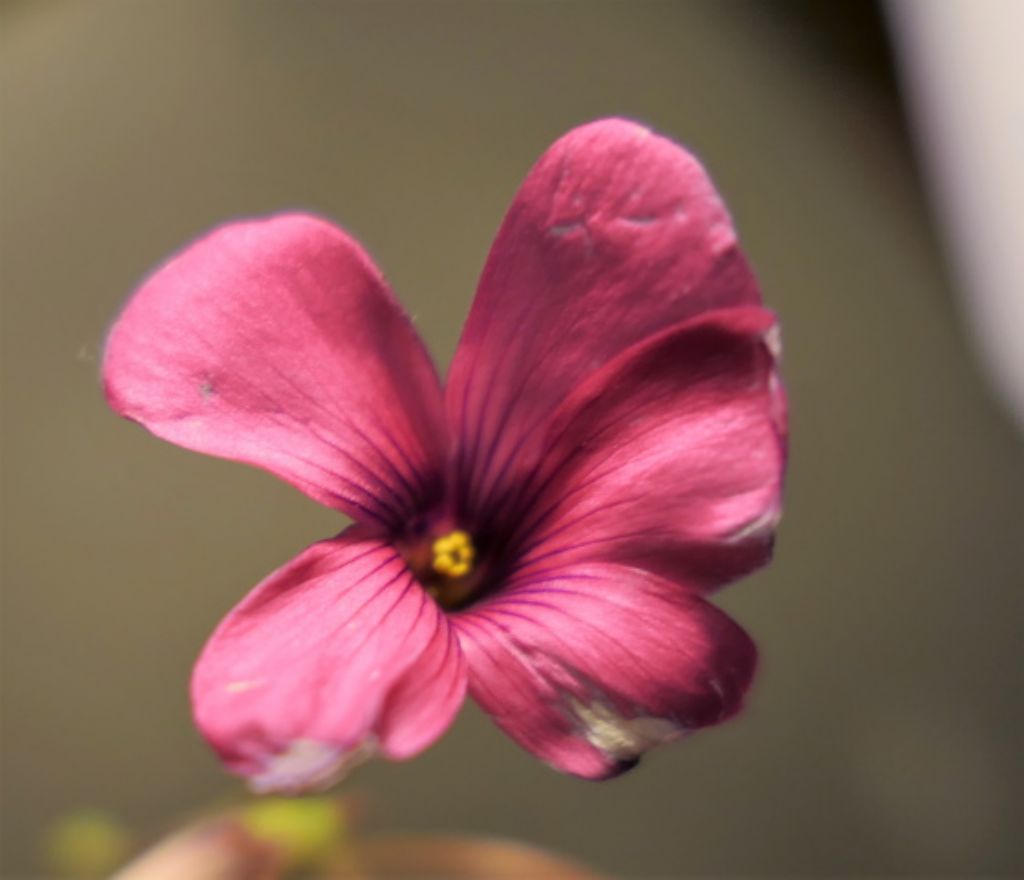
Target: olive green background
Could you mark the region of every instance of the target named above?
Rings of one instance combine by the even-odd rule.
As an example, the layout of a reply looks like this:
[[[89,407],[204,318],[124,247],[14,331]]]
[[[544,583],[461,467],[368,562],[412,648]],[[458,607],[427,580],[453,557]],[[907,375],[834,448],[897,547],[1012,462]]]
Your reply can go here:
[[[439,745],[408,764],[362,767],[345,786],[361,796],[371,828],[491,832],[535,841],[622,876],[996,874],[1024,868],[1024,845],[1012,826],[1022,813],[1021,615],[1024,473],[1021,439],[994,405],[972,358],[897,114],[879,91],[762,4],[734,2],[399,3],[55,0],[6,4],[1,22],[3,93],[0,181],[3,392],[2,824],[5,876],[32,876],[37,835],[56,815],[83,806],[106,807],[149,834],[238,785],[225,776],[192,729],[185,690],[191,662],[216,621],[248,588],[311,541],[339,530],[340,518],[263,473],[178,450],[113,417],[98,392],[98,360],[106,327],[139,278],[174,249],[222,220],[302,206],[340,220],[372,250],[442,363],[450,357],[493,233],[522,176],[549,142],[573,125],[610,113],[640,118],[699,152],[725,195],[770,303],[783,316],[793,439],[787,505],[775,566],[720,596],[763,648],[763,670],[744,717],[653,755],[618,781],[595,785],[560,776],[521,752],[471,706]]]

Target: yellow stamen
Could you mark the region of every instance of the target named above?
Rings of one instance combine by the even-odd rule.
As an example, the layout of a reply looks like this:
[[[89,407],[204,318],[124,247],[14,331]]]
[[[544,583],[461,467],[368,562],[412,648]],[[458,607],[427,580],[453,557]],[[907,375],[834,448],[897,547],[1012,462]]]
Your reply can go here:
[[[433,557],[432,567],[435,572],[447,578],[456,579],[467,575],[472,569],[475,556],[475,549],[469,534],[462,530],[455,530],[435,540],[432,546]]]

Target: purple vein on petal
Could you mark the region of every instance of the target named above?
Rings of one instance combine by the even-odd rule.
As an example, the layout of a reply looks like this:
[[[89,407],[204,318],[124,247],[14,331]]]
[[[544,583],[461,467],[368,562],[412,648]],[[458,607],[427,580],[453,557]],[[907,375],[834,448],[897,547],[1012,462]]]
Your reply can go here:
[[[394,515],[394,510],[384,503],[378,494],[366,487],[353,482],[350,478],[343,477],[324,465],[289,451],[289,456],[336,478],[344,486],[361,489],[363,494],[369,495],[375,503]],[[263,401],[265,408],[265,416],[285,427],[290,427],[290,420],[276,408],[278,403],[252,381],[248,385],[254,399]],[[345,459],[367,474],[374,482],[379,482],[379,477],[345,450],[337,447],[335,443],[318,436],[319,439],[341,454]],[[331,494],[348,502],[367,513],[380,524],[386,524],[379,513],[368,510],[364,504],[356,502],[352,497],[340,495],[332,490]],[[213,351],[213,346],[197,332],[195,337]],[[272,365],[273,369],[294,388],[294,382]],[[300,394],[308,397],[303,390],[296,388]]]
[[[637,669],[643,669],[643,658],[620,641],[609,634],[608,630],[602,628],[589,621],[571,614],[557,604],[534,600],[523,599],[513,596],[508,598],[507,603],[542,609],[545,616],[555,614],[568,618],[569,622],[564,628],[567,632],[582,626],[593,633],[593,637],[600,641],[613,645],[631,660]],[[490,612],[516,616],[539,626],[536,619],[527,613],[520,614],[504,607],[493,607]],[[550,625],[544,628],[568,650],[568,646],[558,634],[563,628],[555,625]],[[608,656],[607,652],[603,651],[604,656]]]
[[[386,466],[391,464],[387,459],[356,425],[352,420],[339,410],[330,409],[325,406],[322,400],[311,396],[288,375],[275,364],[269,363],[270,368],[299,395],[304,397],[314,411],[318,411],[331,420],[339,419],[345,425],[346,429],[358,434],[377,454]],[[306,427],[321,442],[328,446],[365,474],[393,498],[399,506],[398,510],[390,508],[394,516],[399,516],[408,505],[408,501],[400,497],[386,480],[382,479],[380,474],[370,468],[362,461],[347,450],[338,445],[336,441],[307,423]],[[375,499],[383,503],[378,493],[369,493],[376,495]]]

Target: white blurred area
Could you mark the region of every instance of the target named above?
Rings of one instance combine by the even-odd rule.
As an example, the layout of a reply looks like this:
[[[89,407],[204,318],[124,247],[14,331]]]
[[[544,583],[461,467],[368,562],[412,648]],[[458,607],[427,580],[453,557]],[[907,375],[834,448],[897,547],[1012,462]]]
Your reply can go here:
[[[1020,0],[889,0],[888,8],[918,140],[951,263],[979,354],[1000,397],[1024,429],[1024,56],[1024,2]]]

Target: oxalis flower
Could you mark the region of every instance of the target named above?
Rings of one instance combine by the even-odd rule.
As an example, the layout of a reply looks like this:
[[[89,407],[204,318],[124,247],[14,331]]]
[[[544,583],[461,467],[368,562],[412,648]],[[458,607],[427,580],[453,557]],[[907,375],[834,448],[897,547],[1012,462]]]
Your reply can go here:
[[[335,537],[313,545],[256,587],[219,625],[196,664],[191,693],[197,725],[227,766],[260,790],[295,791],[330,784],[355,760],[372,752],[400,760],[422,751],[449,726],[467,691],[516,742],[561,771],[597,780],[630,768],[647,749],[734,715],[751,680],[757,651],[744,631],[705,599],[707,593],[766,563],[771,553],[785,454],[785,404],[776,368],[777,335],[718,195],[697,161],[680,147],[633,123],[610,118],[570,131],[546,152],[524,182],[498,234],[444,386],[418,335],[371,260],[352,238],[323,219],[295,213],[222,226],[165,264],[133,295],[111,331],[102,368],[108,400],[116,411],[180,446],[263,467],[356,522]]]

